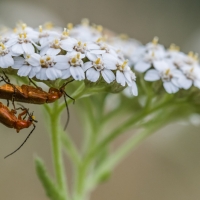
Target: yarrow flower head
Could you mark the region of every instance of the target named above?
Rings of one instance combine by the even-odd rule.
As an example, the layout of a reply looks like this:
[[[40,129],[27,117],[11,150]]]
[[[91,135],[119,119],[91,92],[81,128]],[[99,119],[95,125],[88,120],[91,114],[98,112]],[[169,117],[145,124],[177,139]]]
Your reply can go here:
[[[158,44],[158,39],[156,36],[153,41],[144,46],[140,46],[134,55],[130,59],[135,70],[141,73],[145,73],[144,80],[153,82],[155,81],[162,80],[163,86],[167,93],[175,93],[182,89],[188,90],[193,84],[196,88],[200,88],[200,67],[198,57],[198,55],[191,52],[187,55],[185,53],[181,52],[179,47],[174,44],[171,45],[169,49],[165,49],[163,45]]]
[[[125,58],[120,51],[107,42],[107,38],[103,35],[102,26],[92,25],[94,26],[90,26],[86,19],[80,26],[74,27],[70,23],[62,32],[60,28],[45,27],[41,25],[36,29],[29,27],[24,23],[19,23],[12,33],[10,30],[3,35],[4,39],[1,39],[0,48],[0,68],[11,68],[17,72],[15,73],[19,76],[32,78],[39,81],[51,81],[70,79],[77,81],[88,81],[96,85],[100,84],[104,81],[104,86],[109,88],[118,87],[119,84],[122,89],[128,86],[131,90],[133,95],[137,95],[136,77],[134,73],[128,65],[128,61],[123,59]]]

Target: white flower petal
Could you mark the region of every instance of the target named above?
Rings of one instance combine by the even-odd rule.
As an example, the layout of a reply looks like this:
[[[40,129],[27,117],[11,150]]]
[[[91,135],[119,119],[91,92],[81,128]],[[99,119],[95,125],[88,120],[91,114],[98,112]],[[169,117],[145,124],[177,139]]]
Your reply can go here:
[[[32,67],[30,72],[29,73],[29,78],[31,78],[35,77],[38,72],[40,71],[41,67],[37,66],[39,67]]]
[[[62,40],[61,43],[60,47],[64,50],[69,51],[73,51],[73,47],[76,45],[77,41],[76,39],[72,38],[67,38],[69,39]]]
[[[87,51],[86,56],[89,60],[94,61],[98,58],[97,57],[96,55],[89,52],[88,53]]]
[[[55,62],[64,63],[68,62],[67,61],[67,57],[64,55],[57,55],[59,56],[55,56],[54,59]]]
[[[168,69],[174,69],[175,67],[169,63],[164,60],[160,61],[154,61],[153,64],[154,68],[158,70],[159,71],[164,71]]]
[[[40,80],[47,80],[48,78],[46,74],[46,68],[41,68],[41,70],[36,74],[36,78]]]
[[[28,54],[33,54],[35,51],[33,45],[30,43],[22,43],[22,47],[24,52]]]
[[[141,61],[139,61],[134,67],[135,70],[142,73],[149,69],[151,66],[151,64],[147,62]]]
[[[85,71],[92,67],[92,62],[86,62],[85,64],[84,62],[83,69]]]
[[[53,68],[48,68],[46,71],[46,76],[47,74],[48,79],[53,80],[54,80],[61,77],[62,75],[61,71],[57,69]]]
[[[195,86],[200,89],[200,80],[195,80],[194,82],[194,86]]]
[[[106,69],[114,70],[118,68],[116,66],[117,60],[118,59],[114,56],[108,53],[103,54],[102,56]]]
[[[6,46],[9,47],[10,47],[16,44],[18,40],[16,39],[18,38],[11,38],[11,40],[10,38],[8,42],[6,42]]]
[[[49,45],[45,45],[47,46],[43,46],[40,51],[40,55],[43,56],[45,55],[49,48]]]
[[[13,66],[14,62],[14,61],[10,54],[8,54],[4,56],[1,58],[5,61],[3,62],[8,66],[6,67],[10,67]]]
[[[101,73],[104,79],[107,83],[110,83],[114,81],[115,80],[115,76],[113,72],[107,69],[105,69],[101,71]]]
[[[55,55],[59,54],[61,50],[59,49],[49,48],[46,53],[48,55]]]
[[[2,56],[0,56],[0,68],[7,68],[6,64]]]
[[[180,86],[185,89],[187,90],[188,89],[192,86],[193,81],[191,79],[183,78],[178,80]]]
[[[25,59],[21,57],[14,57],[14,65],[11,67],[14,69],[19,69],[24,63],[24,61]]]
[[[167,92],[168,93],[170,94],[175,93],[180,89],[172,83],[170,82],[164,82],[163,85],[165,89]]]
[[[117,83],[122,84],[120,85],[125,86],[126,83],[124,74],[118,70],[117,69],[116,75],[116,79]]]
[[[131,85],[131,91],[134,96],[138,96],[138,89],[136,83],[133,81]]]
[[[100,74],[100,72],[95,70],[96,69],[91,68],[86,71],[86,76],[88,80],[92,82],[96,82],[99,78]]]
[[[98,54],[97,55],[99,54],[103,54],[107,52],[104,50],[91,50],[90,53],[94,54]]]
[[[70,67],[69,63],[56,63],[54,66],[54,68],[61,70],[65,70],[69,68]]]
[[[75,67],[70,67],[70,71],[72,76],[75,80],[79,80],[80,81],[85,79],[85,75],[83,70],[84,69],[78,66]]]
[[[126,82],[131,83],[132,82],[131,75],[130,71],[124,71],[124,75],[126,79]]]
[[[17,43],[14,45],[13,45],[11,50],[15,53],[19,55],[23,54],[24,52],[24,51],[21,44]]]
[[[35,54],[31,54],[31,56],[28,60],[29,64],[31,64],[33,66],[39,66],[40,64],[40,60],[41,56],[39,54],[33,53]]]
[[[71,75],[70,68],[66,70],[63,70],[62,73],[62,77],[60,78],[65,79],[66,79],[70,77]]]
[[[145,75],[144,78],[146,81],[156,81],[160,79],[160,76],[158,71],[153,69],[149,70],[148,70]]]
[[[88,49],[93,50],[95,50],[100,48],[99,45],[98,45],[94,43],[87,43],[87,45]]]
[[[20,76],[28,76],[28,75],[31,70],[31,66],[25,65],[24,65],[19,69],[17,74]]]

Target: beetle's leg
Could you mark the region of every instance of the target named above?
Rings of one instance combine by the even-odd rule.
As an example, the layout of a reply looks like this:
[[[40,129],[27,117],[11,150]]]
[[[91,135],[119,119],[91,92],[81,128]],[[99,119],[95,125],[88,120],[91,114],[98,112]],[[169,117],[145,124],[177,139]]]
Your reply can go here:
[[[5,77],[5,80],[10,83],[10,79],[9,78],[5,73],[6,72],[2,71]]]
[[[9,107],[9,100],[7,98],[7,107]]]
[[[16,89],[14,87],[14,91],[12,95],[12,104],[15,111],[16,109],[15,105],[14,100],[15,102]]]
[[[18,120],[22,120],[22,116],[27,115],[28,111],[27,109],[25,110],[18,115]]]

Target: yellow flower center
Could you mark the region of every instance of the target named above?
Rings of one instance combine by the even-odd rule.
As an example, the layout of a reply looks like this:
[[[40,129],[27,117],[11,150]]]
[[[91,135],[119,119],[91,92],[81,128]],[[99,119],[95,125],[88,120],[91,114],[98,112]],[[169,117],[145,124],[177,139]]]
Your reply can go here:
[[[55,39],[54,42],[54,44],[57,44],[55,45],[59,44],[59,40],[57,39]]]
[[[68,30],[72,30],[73,28],[73,24],[72,23],[68,23],[67,26]]]
[[[191,74],[194,70],[194,67],[193,66],[190,70]]]
[[[13,30],[14,33],[17,33],[17,29],[16,26]]]
[[[26,57],[28,59],[31,57],[30,54],[27,54]]]
[[[39,32],[42,33],[43,31],[43,29],[41,25],[39,27]]]
[[[19,38],[23,39],[27,38],[27,33],[19,33]]]
[[[76,59],[80,59],[80,53],[77,53],[76,57],[78,58]]]
[[[128,38],[128,35],[124,34],[121,34],[119,35],[120,39],[125,40],[129,39]]]
[[[3,51],[5,48],[6,48],[4,44],[2,43],[0,43],[0,46]]]
[[[95,61],[95,65],[96,63],[97,65],[101,63],[101,59],[99,58]]]
[[[167,75],[169,75],[170,71],[170,69],[167,69],[165,73]]]
[[[77,60],[75,56],[73,59],[72,57],[71,63],[74,63],[75,64]]]
[[[44,59],[40,59],[41,66],[42,65],[44,65],[45,64],[45,60]]]
[[[103,26],[99,25],[97,25],[96,28],[99,32],[102,32],[103,30]]]
[[[84,26],[88,26],[89,24],[89,19],[85,18],[81,20],[81,24]]]
[[[68,36],[69,34],[69,30],[66,29],[68,28],[64,28],[64,30],[62,34],[64,36]]]
[[[199,59],[198,58],[198,54],[191,51],[188,53],[188,56],[194,60],[194,61],[198,61]]]
[[[46,61],[50,61],[51,59],[50,55],[49,57],[48,55],[46,58]]]
[[[155,36],[152,41],[153,44],[156,45],[158,44],[159,38],[156,36]]]
[[[45,29],[50,30],[53,28],[53,23],[51,22],[46,22],[44,25]]]
[[[175,51],[179,52],[180,51],[180,47],[172,43],[169,48],[170,51]]]
[[[24,30],[27,28],[27,25],[24,23],[23,22],[21,26],[23,31]]]
[[[80,40],[78,43],[78,46],[81,46],[82,42]]]
[[[121,67],[123,70],[126,66],[128,62],[128,60],[125,60],[121,66]]]

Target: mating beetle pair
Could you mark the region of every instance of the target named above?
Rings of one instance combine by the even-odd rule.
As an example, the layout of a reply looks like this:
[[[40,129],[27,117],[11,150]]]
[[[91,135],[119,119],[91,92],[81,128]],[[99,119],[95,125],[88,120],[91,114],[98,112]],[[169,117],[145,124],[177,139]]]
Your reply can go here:
[[[14,128],[18,132],[22,129],[27,128],[33,125],[33,128],[22,144],[13,152],[5,157],[5,158],[11,155],[21,148],[26,141],[32,133],[34,130],[36,126],[35,126],[34,122],[38,122],[34,119],[33,113],[29,113],[28,109],[23,106],[16,108],[15,103],[15,101],[28,103],[35,104],[41,104],[50,103],[54,102],[64,96],[68,117],[65,127],[66,128],[69,122],[69,111],[67,102],[66,97],[68,97],[75,101],[73,98],[68,95],[65,91],[65,86],[69,83],[73,81],[73,80],[67,82],[63,84],[60,88],[60,89],[53,88],[51,87],[48,92],[43,91],[43,90],[36,85],[35,84],[31,79],[29,79],[31,83],[33,83],[35,87],[28,85],[17,86],[11,83],[10,80],[4,72],[2,73],[5,75],[0,75],[1,80],[0,81],[5,83],[4,85],[0,86],[0,97],[1,99],[5,99],[8,101],[7,106],[3,105],[0,101],[0,123],[1,123],[10,128]],[[9,101],[12,101],[13,107],[14,109],[10,110],[8,107],[9,105]],[[16,116],[17,110],[22,110],[22,112]],[[28,114],[28,117],[25,121],[25,119]],[[24,116],[23,118],[21,117]]]

